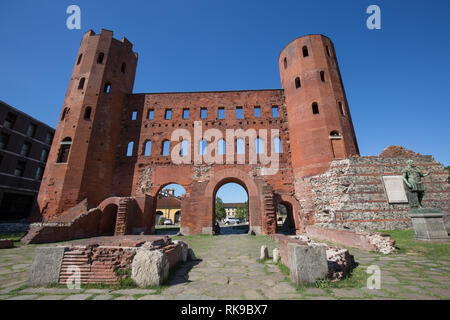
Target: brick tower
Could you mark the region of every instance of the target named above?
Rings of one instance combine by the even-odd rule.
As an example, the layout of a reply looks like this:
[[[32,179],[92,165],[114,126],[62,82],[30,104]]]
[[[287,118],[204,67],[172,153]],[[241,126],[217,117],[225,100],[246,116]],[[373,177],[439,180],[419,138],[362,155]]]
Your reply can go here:
[[[119,141],[120,125],[123,106],[128,95],[132,92],[137,62],[137,54],[132,51],[132,45],[125,37],[121,41],[114,39],[112,31],[103,30],[97,36],[91,29],[83,37],[72,74],[54,139],[37,200],[40,213],[44,219],[53,218],[83,200],[87,198],[89,208],[97,205],[111,194],[111,189],[116,150]]]
[[[357,143],[344,89],[333,45],[330,39],[322,35],[307,35],[296,39],[288,44],[279,55],[279,65],[282,87],[285,93],[289,125],[291,153],[293,170],[297,177],[303,177],[318,174],[327,170],[330,161],[359,154]]]

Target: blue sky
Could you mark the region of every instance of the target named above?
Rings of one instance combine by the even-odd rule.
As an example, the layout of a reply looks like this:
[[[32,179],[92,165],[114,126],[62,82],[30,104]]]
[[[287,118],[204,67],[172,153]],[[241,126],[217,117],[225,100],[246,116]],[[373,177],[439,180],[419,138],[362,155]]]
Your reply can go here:
[[[243,187],[238,184],[234,183],[227,183],[220,187],[217,192],[216,196],[221,198],[224,203],[242,203],[248,200],[247,193]],[[181,185],[175,184],[170,184],[164,188],[173,188],[176,196],[181,196],[186,193],[185,189]]]
[[[125,1],[0,1],[0,33],[1,37],[0,64],[0,99],[46,123],[56,127],[82,35],[91,28],[97,33],[103,28],[114,30],[116,38],[127,37],[133,44],[139,56],[134,92],[162,92],[280,88],[280,79],[277,64],[278,55],[285,45],[297,37],[312,33],[320,33],[329,36],[334,43],[360,149],[361,155],[377,155],[388,145],[401,145],[420,153],[430,155],[445,165],[450,165],[450,151],[448,134],[450,114],[450,64],[449,17],[450,1],[363,1],[323,1],[280,0],[276,1],[231,0],[221,1]],[[375,3],[381,7],[381,30],[369,30],[366,26],[366,7]],[[72,3],[81,7],[81,30],[67,30],[66,25],[66,9]]]

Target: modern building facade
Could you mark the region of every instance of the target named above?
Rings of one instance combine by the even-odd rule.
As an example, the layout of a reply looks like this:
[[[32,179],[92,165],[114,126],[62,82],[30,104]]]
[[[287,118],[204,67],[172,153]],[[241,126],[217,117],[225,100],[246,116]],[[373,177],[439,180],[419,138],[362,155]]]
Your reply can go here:
[[[30,215],[35,198],[36,198],[43,175],[53,138],[55,130],[49,126],[14,108],[0,100],[0,221],[11,221],[25,219]]]

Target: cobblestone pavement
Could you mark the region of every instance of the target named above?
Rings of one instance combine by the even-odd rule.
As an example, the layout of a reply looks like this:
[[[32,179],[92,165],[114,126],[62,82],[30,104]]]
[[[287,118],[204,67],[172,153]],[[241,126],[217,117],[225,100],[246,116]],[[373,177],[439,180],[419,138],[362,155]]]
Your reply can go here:
[[[420,256],[395,254],[387,256],[350,249],[359,265],[355,270],[367,277],[365,271],[369,265],[378,265],[381,270],[381,290],[369,290],[363,285],[351,285],[351,281],[347,281],[349,285],[341,287],[330,286],[301,288],[297,289],[279,267],[268,261],[264,263],[257,262],[261,245],[267,245],[270,253],[276,244],[265,236],[231,235],[213,237],[209,236],[178,237],[191,245],[200,260],[193,265],[186,264],[177,269],[167,285],[158,290],[152,289],[124,289],[120,290],[84,288],[80,290],[71,290],[62,287],[34,288],[26,287],[26,280],[36,245],[32,245],[0,250],[0,299],[32,300],[84,300],[88,299],[99,300],[115,299],[126,300],[191,299],[195,300],[208,299],[385,299],[450,299],[450,257],[448,256],[435,260]]]

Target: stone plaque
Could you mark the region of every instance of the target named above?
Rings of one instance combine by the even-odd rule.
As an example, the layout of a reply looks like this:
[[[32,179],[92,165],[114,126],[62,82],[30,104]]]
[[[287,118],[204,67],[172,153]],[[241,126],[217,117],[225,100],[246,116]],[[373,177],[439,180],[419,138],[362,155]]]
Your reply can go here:
[[[408,203],[408,201],[404,187],[403,183],[402,176],[397,175],[395,176],[383,176],[382,178],[383,184],[387,198],[389,203]]]

